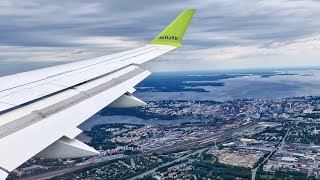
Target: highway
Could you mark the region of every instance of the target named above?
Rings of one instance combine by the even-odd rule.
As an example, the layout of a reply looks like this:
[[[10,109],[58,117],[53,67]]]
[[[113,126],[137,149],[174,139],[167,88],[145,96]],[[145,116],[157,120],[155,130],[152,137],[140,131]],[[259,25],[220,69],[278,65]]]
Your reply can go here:
[[[146,156],[154,154],[152,153],[160,154],[173,152],[179,150],[183,151],[198,148],[203,148],[210,144],[212,144],[216,142],[219,143],[226,142],[224,141],[229,140],[237,138],[241,136],[242,135],[238,133],[243,131],[245,130],[249,130],[253,129],[256,124],[254,123],[250,123],[243,126],[226,130],[223,132],[218,133],[205,137],[191,141],[181,143],[173,145],[174,146],[167,146],[154,150],[148,152],[130,156],[122,157],[123,158],[143,157]],[[21,180],[41,180],[48,179],[77,171],[86,168],[100,165],[111,160],[106,160],[106,161],[95,163],[66,168],[59,170],[38,175],[30,177],[22,178],[19,179]],[[117,158],[120,159],[122,158]]]
[[[290,131],[290,128],[289,128],[286,133],[284,137],[280,143],[276,145],[274,149],[270,152],[266,158],[264,158],[264,159],[256,168],[252,170],[252,175],[251,180],[255,180],[257,171],[261,165],[262,165],[267,161],[268,161],[271,156],[282,147],[285,142],[285,140],[287,137]]]
[[[155,172],[160,168],[163,167],[168,166],[176,162],[178,162],[184,160],[193,155],[198,154],[200,155],[203,151],[207,150],[209,148],[203,148],[205,149],[198,150],[194,152],[187,155],[181,157],[172,161],[165,163],[157,167],[143,173],[139,175],[133,177],[128,180],[133,180],[138,179],[151,174]]]

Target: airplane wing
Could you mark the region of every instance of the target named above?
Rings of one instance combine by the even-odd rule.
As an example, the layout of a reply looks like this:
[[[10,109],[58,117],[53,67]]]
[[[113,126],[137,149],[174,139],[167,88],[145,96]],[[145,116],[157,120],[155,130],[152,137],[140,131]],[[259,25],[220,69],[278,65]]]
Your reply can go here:
[[[143,47],[114,54],[68,64],[13,75],[0,77],[0,179],[5,179],[9,173],[29,159],[33,157],[50,158],[72,158],[93,156],[99,154],[99,152],[74,138],[82,132],[78,127],[79,125],[105,107],[116,107],[121,108],[142,106],[146,103],[131,95],[135,91],[134,86],[147,77],[151,72],[139,67],[138,65],[171,51],[181,46],[181,41],[195,11],[194,9],[189,9],[184,11],[149,44]]]

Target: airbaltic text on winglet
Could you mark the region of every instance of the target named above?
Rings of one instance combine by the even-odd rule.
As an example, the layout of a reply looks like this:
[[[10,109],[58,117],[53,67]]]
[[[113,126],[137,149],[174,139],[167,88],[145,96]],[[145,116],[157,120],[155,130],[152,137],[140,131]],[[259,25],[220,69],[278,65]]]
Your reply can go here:
[[[161,36],[157,39],[161,39],[172,40],[179,40],[179,37],[175,36]]]

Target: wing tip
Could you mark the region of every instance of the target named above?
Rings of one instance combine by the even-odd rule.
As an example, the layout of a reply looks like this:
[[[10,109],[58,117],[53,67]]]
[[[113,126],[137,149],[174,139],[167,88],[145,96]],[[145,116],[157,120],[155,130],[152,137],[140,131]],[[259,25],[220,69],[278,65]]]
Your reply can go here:
[[[185,10],[160,33],[151,43],[152,44],[156,44],[167,45],[177,47],[177,48],[181,46],[181,42],[187,29],[196,10],[192,8]]]

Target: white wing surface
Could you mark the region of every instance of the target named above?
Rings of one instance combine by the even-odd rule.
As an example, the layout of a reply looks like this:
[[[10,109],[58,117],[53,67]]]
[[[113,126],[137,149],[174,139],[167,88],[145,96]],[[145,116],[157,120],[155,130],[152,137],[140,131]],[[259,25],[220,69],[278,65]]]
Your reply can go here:
[[[148,45],[143,47],[114,54],[68,64],[22,73],[0,78],[0,179],[5,179],[9,173],[29,159],[33,157],[52,158],[72,158],[93,156],[99,154],[99,152],[74,138],[82,132],[78,127],[82,123],[88,119],[106,106],[122,108],[135,107],[143,105],[146,103],[131,95],[136,85],[148,76],[150,72],[137,66],[138,65],[171,51],[181,46],[181,42],[190,21],[194,13],[194,9],[188,9],[182,13]]]

